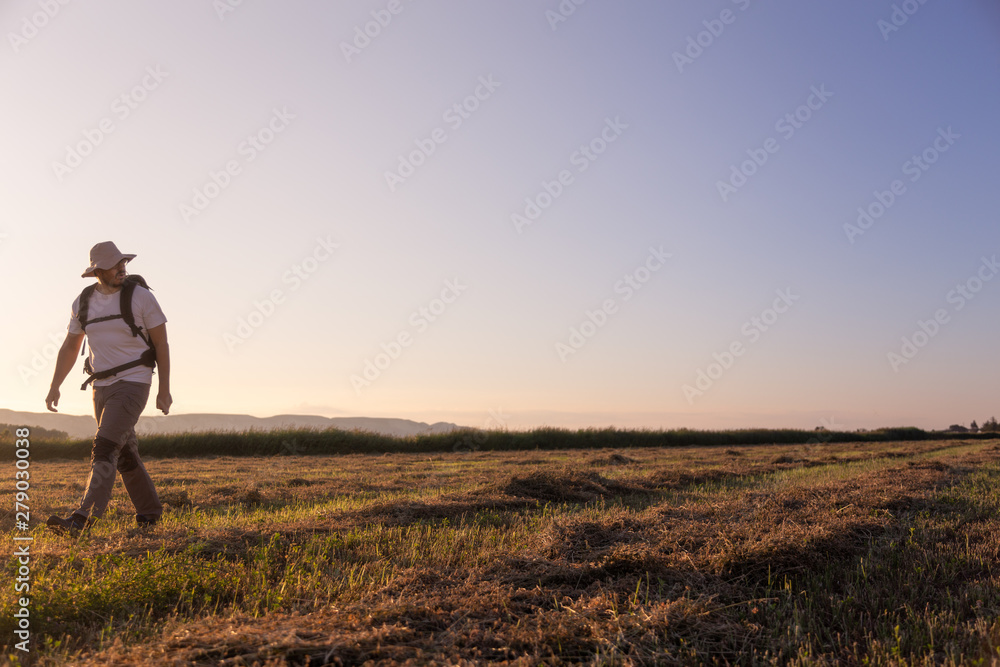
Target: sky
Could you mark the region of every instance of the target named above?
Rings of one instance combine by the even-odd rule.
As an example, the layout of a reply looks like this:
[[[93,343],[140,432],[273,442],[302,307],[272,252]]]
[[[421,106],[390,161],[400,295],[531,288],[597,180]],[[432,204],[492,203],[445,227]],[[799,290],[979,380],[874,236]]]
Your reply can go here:
[[[201,0],[90,2],[11,0],[0,4],[0,87],[0,271],[6,286],[0,406],[41,412],[75,297],[83,290],[91,245],[109,240],[136,256],[128,271],[145,276],[168,319],[173,412],[392,417],[492,428],[570,427],[670,428],[815,427],[849,430],[900,425],[940,428],[1000,414],[997,332],[1000,327],[1000,189],[996,185],[1000,147],[1000,6],[988,0],[839,2],[523,0],[451,2],[436,0],[321,1]],[[92,407],[79,360],[62,387],[61,413],[88,414]]]

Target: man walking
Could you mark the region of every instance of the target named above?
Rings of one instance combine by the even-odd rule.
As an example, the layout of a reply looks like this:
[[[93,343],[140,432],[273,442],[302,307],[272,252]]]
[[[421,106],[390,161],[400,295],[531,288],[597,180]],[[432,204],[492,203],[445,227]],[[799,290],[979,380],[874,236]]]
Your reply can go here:
[[[163,511],[153,484],[139,456],[137,437],[134,428],[148,400],[152,381],[153,361],[158,368],[159,386],[155,406],[167,415],[172,402],[169,387],[170,363],[164,314],[143,281],[130,285],[138,277],[126,277],[126,264],[137,255],[121,253],[113,242],[97,243],[90,251],[90,264],[82,277],[96,277],[98,282],[74,300],[67,336],[59,351],[51,387],[46,399],[47,410],[55,412],[60,396],[59,388],[73,366],[85,336],[89,341],[90,354],[84,369],[93,374],[86,384],[93,382],[93,397],[97,430],[92,446],[90,474],[80,506],[67,519],[52,515],[46,523],[55,530],[75,533],[103,515],[110,501],[117,469],[135,508],[139,527],[156,525]]]

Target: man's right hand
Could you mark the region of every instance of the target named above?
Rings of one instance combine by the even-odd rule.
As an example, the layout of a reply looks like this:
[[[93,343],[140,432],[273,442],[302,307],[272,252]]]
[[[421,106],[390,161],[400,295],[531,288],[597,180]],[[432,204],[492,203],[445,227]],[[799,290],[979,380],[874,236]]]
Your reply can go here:
[[[48,411],[57,412],[56,407],[58,404],[60,396],[60,392],[58,387],[51,387],[49,392],[45,400]]]
[[[57,412],[55,408],[58,404],[60,396],[59,388],[74,365],[76,356],[80,351],[85,334],[68,333],[57,355],[56,364],[46,401],[47,410]]]

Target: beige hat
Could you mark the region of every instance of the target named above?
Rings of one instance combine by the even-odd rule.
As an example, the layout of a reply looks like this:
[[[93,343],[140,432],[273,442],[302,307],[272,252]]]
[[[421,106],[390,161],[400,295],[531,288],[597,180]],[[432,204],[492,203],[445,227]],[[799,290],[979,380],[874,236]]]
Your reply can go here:
[[[137,256],[134,254],[124,254],[120,252],[114,243],[109,241],[96,244],[90,251],[90,257],[91,263],[87,270],[82,274],[83,278],[94,276],[96,269],[107,270],[112,268],[124,259],[129,261]]]

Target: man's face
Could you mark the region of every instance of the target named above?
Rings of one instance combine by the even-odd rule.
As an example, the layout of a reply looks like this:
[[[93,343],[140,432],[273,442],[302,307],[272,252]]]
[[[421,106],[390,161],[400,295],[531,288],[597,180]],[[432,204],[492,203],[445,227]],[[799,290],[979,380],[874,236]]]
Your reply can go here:
[[[121,287],[127,274],[125,267],[129,260],[123,259],[116,265],[109,270],[96,269],[95,274],[100,282],[106,286],[111,287]]]

